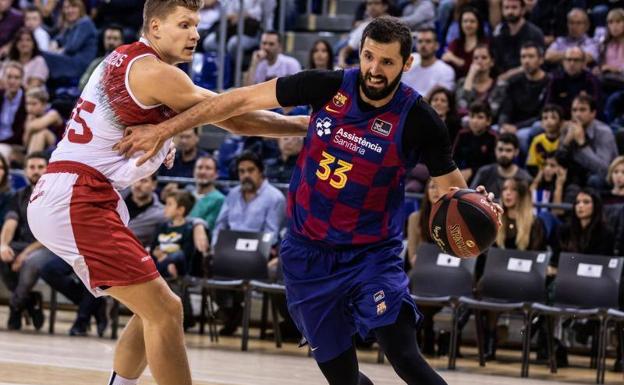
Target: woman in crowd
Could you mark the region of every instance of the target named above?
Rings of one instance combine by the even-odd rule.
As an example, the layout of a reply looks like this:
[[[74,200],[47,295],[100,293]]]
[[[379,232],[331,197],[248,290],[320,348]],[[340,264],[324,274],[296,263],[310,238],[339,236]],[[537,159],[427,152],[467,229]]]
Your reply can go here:
[[[600,54],[598,64],[595,68],[595,73],[600,74],[605,90],[608,94],[624,87],[624,9],[620,8],[615,8],[610,11],[607,16],[607,32],[604,40],[600,46]]]
[[[24,69],[23,85],[25,89],[43,86],[48,79],[49,71],[48,67],[44,59],[40,54],[40,50],[32,32],[26,28],[21,28],[16,34],[11,46],[9,53],[9,59],[21,63]]]
[[[322,39],[315,41],[309,53],[308,65],[307,69],[311,69],[334,70],[334,56],[332,48],[330,43],[325,40]]]
[[[624,203],[624,156],[617,156],[611,163],[608,170],[606,179],[611,189],[602,193],[603,205],[620,204]]]
[[[459,114],[463,116],[467,114],[469,106],[476,101],[489,104],[492,111],[493,121],[496,121],[496,117],[502,101],[502,95],[493,91],[497,89],[496,84],[496,78],[494,75],[494,57],[492,52],[488,45],[479,44],[473,51],[473,59],[466,77],[459,80],[457,84],[456,93]]]
[[[465,7],[461,10],[459,19],[460,21],[459,37],[450,42],[445,53],[443,54],[442,59],[453,67],[455,71],[457,79],[467,76],[472,63],[473,51],[480,44],[487,44],[488,41],[485,35],[484,27],[482,19],[478,11],[471,7]]]
[[[449,90],[443,87],[436,87],[430,91],[428,98],[429,103],[446,125],[449,133],[450,142],[454,143],[457,134],[461,128],[461,123],[457,113],[455,95]]]

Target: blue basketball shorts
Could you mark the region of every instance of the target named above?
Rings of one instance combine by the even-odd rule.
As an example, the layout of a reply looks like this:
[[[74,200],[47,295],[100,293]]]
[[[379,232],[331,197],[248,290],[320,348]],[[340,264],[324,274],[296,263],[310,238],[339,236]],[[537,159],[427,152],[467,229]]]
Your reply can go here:
[[[406,304],[414,309],[416,325],[422,318],[410,296],[408,286],[409,280],[403,269],[403,262],[399,257],[403,246],[401,240],[392,240],[371,245],[333,250],[319,246],[305,239],[288,234],[282,243],[280,254],[283,270],[289,312],[298,328],[307,341],[317,362],[326,362],[335,358],[351,347],[353,343],[353,337],[357,332],[364,338],[368,338],[373,329],[393,324],[396,320],[402,306]]]

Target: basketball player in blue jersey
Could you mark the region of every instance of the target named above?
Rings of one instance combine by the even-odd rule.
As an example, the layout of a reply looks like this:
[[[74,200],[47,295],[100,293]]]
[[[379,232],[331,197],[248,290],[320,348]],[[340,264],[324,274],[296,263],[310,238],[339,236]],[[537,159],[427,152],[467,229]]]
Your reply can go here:
[[[373,384],[359,371],[353,340],[354,333],[375,337],[399,376],[408,384],[445,384],[444,380],[424,361],[419,352],[415,335],[415,328],[421,316],[408,292],[408,280],[398,256],[402,250],[404,179],[407,167],[415,160],[424,161],[441,192],[467,186],[452,159],[451,146],[445,125],[418,93],[401,82],[401,74],[410,69],[412,40],[410,30],[395,18],[384,17],[373,20],[364,30],[360,51],[360,67],[343,71],[307,71],[253,86],[237,89],[206,101],[172,119],[158,125],[131,127],[118,146],[120,151],[130,155],[137,151],[147,151],[139,163],[153,155],[167,138],[189,128],[239,115],[252,110],[311,104],[312,112],[304,146],[291,180],[288,196],[289,227],[280,252],[284,272],[289,312],[308,343],[321,370],[331,385]]]

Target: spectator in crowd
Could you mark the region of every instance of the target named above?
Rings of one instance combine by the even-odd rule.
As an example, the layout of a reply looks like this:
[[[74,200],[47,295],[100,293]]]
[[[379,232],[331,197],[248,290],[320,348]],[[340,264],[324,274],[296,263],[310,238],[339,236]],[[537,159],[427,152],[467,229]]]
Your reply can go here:
[[[94,20],[99,30],[105,30],[112,25],[121,27],[122,31],[122,40],[135,41],[138,37],[143,21],[143,10],[144,0],[107,0],[105,1],[97,1],[97,6],[91,11],[94,16]]]
[[[129,215],[129,227],[143,245],[151,245],[158,226],[166,220],[164,216],[164,207],[155,193],[157,185],[157,174],[155,173],[150,176],[133,183],[124,201],[128,209]]]
[[[283,194],[266,180],[264,176],[264,165],[258,156],[252,152],[245,152],[237,158],[237,168],[240,185],[232,189],[227,196],[219,214],[213,233],[213,244],[217,241],[219,230],[228,229],[242,231],[263,232],[272,234],[272,242],[276,245],[285,215],[285,199]],[[219,299],[219,305],[225,319],[225,325],[220,331],[220,335],[231,335],[236,331],[242,316],[241,298],[235,298],[231,295],[224,295]]]
[[[565,59],[565,53],[569,48],[576,47],[580,48],[584,53],[585,63],[597,62],[599,55],[598,43],[587,35],[590,25],[589,18],[585,10],[578,8],[574,8],[567,14],[567,24],[568,36],[559,37],[549,46],[545,57],[547,62],[554,64],[559,64]]]
[[[239,13],[239,1],[229,1],[223,2],[223,7],[222,12],[227,13],[227,27],[226,31],[227,39],[227,52],[231,57],[235,57],[237,46],[241,43],[245,52],[257,46],[259,33],[264,27],[269,26],[265,30],[270,29],[272,25],[272,11],[265,8],[264,2],[275,7],[275,3],[261,0],[243,0],[243,7],[244,28],[241,42],[238,41],[237,29]],[[205,51],[212,51],[217,50],[218,46],[217,32],[216,31],[209,34],[204,41],[203,47]],[[265,19],[263,24],[263,18]]]
[[[454,93],[449,89],[442,87],[436,87],[430,91],[427,99],[432,108],[435,110],[438,115],[444,122],[448,130],[450,142],[453,143],[461,127],[461,123],[457,113],[457,111]]]
[[[43,151],[55,145],[58,137],[60,138],[63,133],[63,125],[64,121],[58,111],[48,107],[49,96],[45,88],[33,88],[26,92],[26,106],[27,116],[24,128],[24,135],[23,142],[26,147],[28,153]]]
[[[27,89],[33,87],[39,87],[44,86],[48,78],[49,72],[46,62],[40,54],[40,51],[32,32],[26,28],[21,28],[16,34],[13,43],[9,52],[9,59],[18,62],[22,65],[24,70],[23,87]]]
[[[530,141],[530,136],[534,130],[530,127],[538,120],[545,96],[545,91],[549,81],[549,77],[541,68],[543,61],[543,48],[532,42],[526,42],[522,47],[520,52],[522,72],[509,78],[505,86],[505,97],[502,104],[498,121],[502,132],[517,133],[519,139],[522,152],[526,154]]]
[[[4,157],[0,155],[0,218],[4,218],[9,208],[10,204],[12,198],[14,193],[11,187],[10,182],[10,172],[9,165],[7,161]]]
[[[207,155],[207,153],[199,148],[199,139],[198,128],[187,130],[176,135],[176,146],[177,150],[175,156],[174,164],[171,169],[161,166],[159,173],[160,176],[170,176],[192,178],[196,160],[201,156]]]
[[[591,72],[586,69],[585,60],[585,55],[581,49],[577,47],[572,47],[565,51],[565,57],[563,63],[563,70],[556,71],[552,77],[547,88],[545,103],[550,103],[559,105],[567,114],[570,110],[573,99],[582,92],[591,96],[595,101],[599,101],[601,94],[599,81]]]
[[[602,199],[605,206],[615,204],[624,204],[624,156],[618,156],[610,163],[608,170],[606,180],[610,189],[602,192]]]
[[[82,75],[79,82],[79,89],[83,90],[92,74],[104,58],[117,48],[124,44],[124,40],[123,29],[117,25],[111,24],[103,31],[103,40],[104,54],[101,56],[94,59],[89,65],[86,70]]]
[[[607,32],[604,40],[600,46],[600,50],[598,64],[595,68],[597,73],[602,75],[601,80],[605,88],[612,88],[607,92],[612,91],[621,90],[624,86],[624,8],[616,8],[609,12],[607,18]]]
[[[196,186],[194,194],[196,202],[189,215],[190,217],[199,218],[205,221],[211,233],[215,227],[215,223],[225,199],[225,197],[215,186],[214,182],[217,177],[217,162],[212,156],[203,156],[197,159],[195,170],[195,176]]]
[[[531,142],[526,163],[528,169],[535,174],[539,170],[541,170],[545,163],[545,159],[548,154],[553,154],[557,151],[563,123],[563,110],[557,105],[550,104],[545,106],[542,111],[541,128],[544,132],[536,136]]]
[[[323,39],[321,39],[314,42],[310,51],[308,60],[308,64],[307,69],[334,70],[334,58],[333,49],[330,43]]]
[[[406,271],[413,271],[417,257],[417,250],[421,243],[433,243],[429,229],[429,220],[432,206],[441,196],[440,192],[437,187],[433,179],[429,179],[425,186],[425,194],[422,199],[419,211],[414,212],[408,217],[407,240],[407,248]],[[420,341],[422,341],[422,353],[426,355],[431,356],[435,354],[435,345],[434,316],[443,308],[435,306],[422,306],[418,308],[424,315],[422,326],[418,332]]]
[[[60,14],[60,9],[62,5],[61,0],[34,0],[34,5],[40,12],[43,18],[46,25],[51,28],[56,28],[56,21],[54,18]]]
[[[354,28],[358,26],[363,22],[370,20],[373,16],[368,12],[370,3],[366,0],[361,0],[358,6],[355,11],[355,16],[353,24]],[[394,17],[400,17],[402,13],[400,8],[398,2],[390,0],[392,1],[388,1],[388,7],[387,14]],[[306,0],[298,0],[304,5],[305,5]],[[319,9],[321,4],[322,6],[322,1],[318,1]]]
[[[501,79],[505,80],[522,71],[520,64],[520,50],[522,45],[526,42],[531,41],[543,47],[544,43],[544,37],[541,30],[531,22],[526,20],[524,16],[525,9],[524,0],[502,0],[502,13],[504,21],[495,29],[492,44],[497,65],[503,72],[500,76]]]
[[[414,63],[409,71],[405,72],[402,78],[402,82],[413,88],[422,95],[427,95],[435,86],[442,86],[450,90],[454,89],[455,75],[453,69],[443,61],[438,59],[435,55],[439,47],[437,40],[437,35],[434,28],[419,30],[417,34],[417,49],[420,59],[419,61]]]
[[[557,0],[545,1],[541,0],[536,2],[528,19],[541,29],[544,35],[544,41],[547,46],[553,43],[557,36],[564,36],[567,32],[566,15],[576,6],[581,6],[584,1]]]
[[[562,133],[560,147],[561,157],[565,158],[574,163],[573,169],[575,172],[584,173],[588,176],[592,176],[599,181],[604,180],[610,163],[618,155],[614,136],[611,129],[605,124],[596,119],[596,104],[593,98],[582,94],[574,99],[572,106],[572,120],[566,124]],[[581,175],[581,181],[585,178]]]
[[[479,102],[489,104],[492,114],[492,119],[496,116],[500,107],[504,95],[500,92],[504,90],[496,87],[497,79],[493,76],[494,68],[494,58],[491,51],[487,45],[478,45],[473,52],[473,61],[466,77],[459,80],[457,84],[456,95],[460,115],[465,115],[470,105],[475,102]]]
[[[482,18],[477,9],[470,7],[464,7],[460,12],[459,18],[460,22],[459,37],[450,42],[441,59],[453,66],[457,78],[462,78],[467,75],[472,63],[473,51],[478,45],[489,44],[485,32]]]
[[[267,159],[265,165],[266,169],[265,174],[266,178],[272,183],[289,183],[297,161],[298,156],[303,147],[303,137],[282,137],[277,140],[280,153],[279,158]]]
[[[80,77],[97,54],[97,32],[95,26],[91,20],[86,14],[84,3],[80,0],[64,0],[62,5],[61,24],[60,32],[54,38],[50,45],[49,52],[43,52],[42,54],[46,61],[50,70],[50,77],[55,80],[68,79],[77,83]]]
[[[472,189],[480,185],[484,185],[488,192],[492,192],[496,196],[500,196],[503,188],[503,184],[507,179],[514,178],[530,183],[532,179],[531,175],[525,170],[514,164],[514,160],[519,154],[519,143],[517,138],[514,134],[508,133],[503,133],[497,138],[495,150],[495,163],[482,166],[477,172],[470,185]]]
[[[15,34],[23,25],[24,20],[23,18],[23,14],[17,10],[11,7],[12,0],[0,0],[0,58],[6,55],[9,50],[11,41],[14,39]]]
[[[371,20],[383,16],[388,15],[390,0],[366,0],[366,13],[369,17],[368,19],[360,23],[350,32],[347,44],[339,50],[338,57],[338,67],[344,68],[348,67],[348,61],[351,55],[359,51],[363,31]]]
[[[491,111],[488,104],[478,103],[471,104],[469,118],[469,128],[460,130],[455,141],[453,150],[454,154],[454,160],[461,172],[468,184],[479,168],[496,160],[494,152],[497,138],[495,133],[490,127],[492,119]]]
[[[37,45],[41,51],[47,51],[49,47],[50,41],[50,36],[47,30],[43,26],[43,18],[41,13],[37,7],[31,6],[24,9],[24,25],[28,30],[32,32]]]
[[[193,222],[186,219],[186,217],[191,210],[195,202],[193,195],[187,191],[179,190],[172,193],[167,196],[164,210],[164,214],[167,220],[158,228],[151,247],[151,253],[155,261],[158,270],[163,277],[168,278],[176,278],[179,276],[187,274],[191,260],[195,251],[193,240]]]
[[[7,160],[11,160],[11,154],[12,150],[10,145],[22,145],[23,128],[26,118],[26,112],[25,93],[22,87],[24,73],[23,66],[17,62],[9,61],[3,67],[3,78],[5,86],[5,90],[0,90],[0,152]]]
[[[504,181],[501,200],[504,211],[501,217],[502,224],[497,234],[496,243],[497,247],[506,249],[539,251],[546,250],[547,238],[544,223],[533,213],[533,202],[527,181],[519,178],[509,178]],[[486,360],[496,360],[497,336],[496,326],[498,319],[498,313],[486,312],[487,321],[483,336],[484,354]]]
[[[5,216],[0,235],[0,275],[7,288],[12,292],[8,325],[8,330],[19,330],[21,326],[21,314],[23,310],[27,310],[32,319],[33,324],[38,331],[41,327],[44,321],[40,294],[30,293],[39,278],[39,267],[51,259],[56,257],[36,240],[32,234],[27,222],[26,210],[35,185],[41,176],[45,173],[47,166],[47,157],[41,153],[33,153],[26,158],[25,173],[30,184],[16,193]]]
[[[435,7],[431,0],[410,0],[403,2],[402,9],[402,13],[400,20],[408,26],[413,31],[425,28],[434,28],[435,14]]]
[[[573,199],[568,199],[567,183],[567,170],[559,164],[554,153],[547,153],[544,158],[544,164],[539,170],[531,185],[531,190],[534,203],[545,203],[560,204],[564,202],[572,201]],[[565,212],[560,209],[554,209],[550,211],[555,215],[561,215]],[[547,211],[547,209],[536,208],[536,212]]]
[[[276,31],[266,31],[261,36],[261,47],[253,53],[251,63],[247,74],[246,85],[258,84],[271,79],[291,75],[301,71],[301,64],[294,58],[281,53],[282,49],[281,36]]]
[[[198,43],[198,48],[203,50],[203,42],[208,35],[215,30],[219,23],[222,8],[220,2],[217,0],[205,0],[202,7],[199,11],[200,20],[197,28],[200,35],[200,39]]]

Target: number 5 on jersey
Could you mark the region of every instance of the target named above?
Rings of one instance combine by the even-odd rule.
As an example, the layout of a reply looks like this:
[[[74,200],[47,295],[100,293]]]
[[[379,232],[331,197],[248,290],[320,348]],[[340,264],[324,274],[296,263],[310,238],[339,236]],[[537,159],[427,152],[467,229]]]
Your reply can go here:
[[[335,157],[324,151],[322,153],[323,159],[319,163],[319,168],[316,172],[316,176],[323,181],[330,179],[329,184],[336,189],[340,189],[344,188],[348,179],[346,173],[352,169],[353,165],[354,164],[338,159],[337,162]],[[330,165],[337,163],[338,167],[333,172],[333,177],[332,174],[332,170]]]
[[[70,120],[67,126],[67,137],[70,142],[80,144],[85,144],[91,141],[93,137],[93,134],[91,129],[80,115],[83,113],[93,113],[95,109],[95,104],[80,98],[76,106],[72,112]],[[78,123],[82,128],[82,133],[78,133],[75,129],[70,127],[72,121]]]

